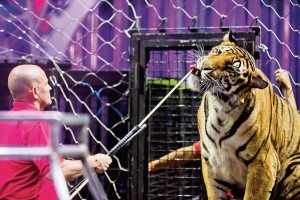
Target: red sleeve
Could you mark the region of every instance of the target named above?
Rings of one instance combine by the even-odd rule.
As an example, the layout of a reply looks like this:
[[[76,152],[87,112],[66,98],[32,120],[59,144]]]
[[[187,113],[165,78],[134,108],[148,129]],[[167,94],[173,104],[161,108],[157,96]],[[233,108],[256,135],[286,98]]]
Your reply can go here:
[[[30,130],[29,129],[26,135],[27,145],[30,146],[50,146],[51,144],[51,127],[49,123],[45,122],[35,122],[35,123]],[[42,158],[38,159],[32,160],[42,175],[46,175],[50,170],[50,163],[48,158]],[[60,162],[64,161],[62,160],[64,159],[60,159]]]
[[[201,148],[200,143],[200,141],[193,143],[193,148],[195,152],[200,152]]]

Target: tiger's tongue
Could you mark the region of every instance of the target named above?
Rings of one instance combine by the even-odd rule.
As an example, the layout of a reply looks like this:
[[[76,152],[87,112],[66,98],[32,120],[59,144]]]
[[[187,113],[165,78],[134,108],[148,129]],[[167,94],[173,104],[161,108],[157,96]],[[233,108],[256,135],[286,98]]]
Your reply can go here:
[[[191,71],[192,69],[192,73],[197,76],[200,77],[201,77],[201,71],[198,69],[196,65],[191,65],[190,68]]]

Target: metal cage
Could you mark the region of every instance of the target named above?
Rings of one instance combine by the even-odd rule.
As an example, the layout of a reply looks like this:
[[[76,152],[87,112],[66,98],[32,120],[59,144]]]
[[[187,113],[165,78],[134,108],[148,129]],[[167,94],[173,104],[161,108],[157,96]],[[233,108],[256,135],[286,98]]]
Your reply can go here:
[[[186,84],[182,84],[161,106],[148,120],[148,127],[146,131],[135,138],[132,142],[130,148],[130,173],[128,199],[206,199],[206,194],[202,179],[200,160],[192,160],[182,167],[178,168],[161,169],[151,174],[148,170],[148,162],[164,155],[181,147],[190,145],[199,140],[199,135],[197,127],[196,113],[201,101],[201,94],[195,93],[190,90]],[[201,33],[195,32],[180,34],[168,34],[164,33],[154,34],[133,33],[131,39],[131,66],[132,66],[130,79],[131,93],[130,104],[131,126],[138,124],[146,114],[150,112],[157,104],[189,70],[189,65],[195,64],[195,53],[200,43],[204,51],[208,51],[213,47],[221,43],[225,32],[221,31],[217,33]],[[234,33],[238,45],[246,49],[258,60],[260,55],[255,49],[258,38],[260,32],[258,28],[254,28],[247,32],[240,32]]]

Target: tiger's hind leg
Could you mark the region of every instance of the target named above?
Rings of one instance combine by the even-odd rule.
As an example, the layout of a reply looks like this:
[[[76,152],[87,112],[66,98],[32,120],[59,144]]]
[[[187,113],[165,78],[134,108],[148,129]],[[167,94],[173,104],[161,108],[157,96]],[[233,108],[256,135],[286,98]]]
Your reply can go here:
[[[273,190],[271,198],[273,200],[299,200],[300,198],[300,153],[298,153],[293,155],[283,163],[282,167],[278,175],[278,178],[276,182],[277,182]]]

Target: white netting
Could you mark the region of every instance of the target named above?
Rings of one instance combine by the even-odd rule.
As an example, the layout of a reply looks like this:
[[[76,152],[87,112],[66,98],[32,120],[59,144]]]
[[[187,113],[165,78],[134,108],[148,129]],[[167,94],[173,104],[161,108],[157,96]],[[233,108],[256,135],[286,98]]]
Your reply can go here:
[[[102,0],[33,0],[29,1],[17,0],[1,0],[0,5],[0,36],[2,40],[0,51],[0,64],[3,69],[7,66],[26,61],[33,62],[46,66],[55,66],[60,74],[55,74],[50,79],[54,86],[54,92],[58,98],[54,99],[56,108],[61,111],[68,111],[77,114],[82,112],[89,113],[92,119],[90,131],[91,148],[93,152],[106,152],[126,134],[130,114],[128,107],[130,60],[130,35],[133,30],[148,33],[157,33],[163,29],[168,33],[177,33],[188,32],[190,28],[202,27],[209,32],[218,32],[221,27],[228,27],[237,31],[242,27],[246,29],[254,25],[261,27],[261,40],[258,45],[261,50],[261,67],[276,86],[276,82],[273,73],[276,68],[284,68],[289,70],[294,86],[299,86],[299,46],[300,8],[298,0],[282,1],[250,0],[168,0],[164,1],[146,0],[137,1],[121,0],[116,1]],[[127,181],[119,177],[127,171],[127,158],[117,154],[114,158],[113,173],[108,173],[101,179],[109,185],[108,191],[112,199],[126,197]],[[70,129],[63,139],[65,142],[76,143],[76,136]],[[294,87],[296,99],[300,99],[299,87]],[[79,197],[83,199],[85,195]]]

